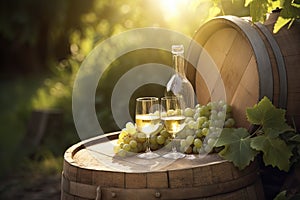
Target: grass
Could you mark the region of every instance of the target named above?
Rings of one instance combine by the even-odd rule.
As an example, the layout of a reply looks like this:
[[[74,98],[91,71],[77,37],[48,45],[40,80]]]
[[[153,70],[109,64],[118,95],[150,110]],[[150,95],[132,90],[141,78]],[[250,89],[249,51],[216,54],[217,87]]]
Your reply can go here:
[[[0,108],[1,112],[0,117],[1,124],[0,129],[0,164],[1,162],[0,171],[0,175],[10,169],[17,164],[19,153],[18,148],[25,136],[27,126],[27,122],[32,108],[30,103],[33,96],[38,88],[42,85],[43,81],[43,77],[39,76],[34,77],[30,76],[26,77],[21,77],[10,79],[1,79],[0,84]]]
[[[1,119],[0,131],[0,199],[35,199],[34,196],[39,195],[44,195],[39,199],[52,199],[58,196],[59,190],[60,177],[63,166],[63,155],[65,148],[69,146],[73,141],[75,142],[78,138],[74,137],[75,133],[72,124],[63,124],[63,130],[56,131],[57,133],[53,135],[50,134],[44,137],[44,141],[35,150],[35,152],[30,154],[26,153],[30,147],[25,145],[24,140],[28,137],[26,133],[31,113],[34,108],[33,102],[41,88],[45,87],[45,81],[50,79],[46,75],[34,75],[30,76],[16,77],[12,79],[0,79],[0,121]],[[49,188],[54,192],[49,194]],[[57,134],[64,137],[58,138]],[[48,194],[49,198],[45,198]],[[67,113],[68,116],[72,113]]]
[[[22,163],[30,156],[26,154],[31,146],[26,146],[25,140],[28,136],[26,133],[30,116],[34,108],[33,102],[36,102],[38,92],[45,87],[45,82],[50,80],[46,75],[34,75],[30,76],[17,77],[12,79],[1,79],[0,84],[0,111],[1,109],[0,118],[1,122],[0,129],[0,178],[15,170]],[[38,164],[44,169],[56,167],[58,171],[62,168],[55,163],[55,158],[62,159],[63,152],[69,145],[78,140],[72,121],[63,119],[62,126],[63,126],[62,130],[46,130],[52,133],[43,137],[44,140],[31,157],[31,158],[33,160],[26,161],[27,165],[32,161],[32,165],[35,161],[34,168],[39,168]],[[72,115],[68,109],[68,113],[63,113],[68,119]],[[54,166],[51,166],[52,161]],[[54,134],[51,132],[57,132]]]

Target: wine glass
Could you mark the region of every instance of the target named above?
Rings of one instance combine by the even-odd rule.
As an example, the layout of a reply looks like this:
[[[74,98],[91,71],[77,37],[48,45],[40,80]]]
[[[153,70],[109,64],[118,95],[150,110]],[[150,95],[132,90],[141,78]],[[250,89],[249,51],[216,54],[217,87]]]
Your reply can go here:
[[[183,113],[184,111],[184,103],[182,98],[178,96],[169,96],[161,98],[161,119],[164,123],[164,125],[167,131],[172,134],[173,139],[172,140],[172,151],[162,156],[166,158],[177,159],[182,158],[186,155],[182,153],[181,153],[176,150],[175,139],[177,133],[182,130],[185,126],[185,117]]]
[[[135,119],[138,132],[139,131],[146,134],[146,140],[147,144],[145,153],[138,155],[139,158],[150,159],[159,157],[160,155],[151,151],[150,146],[150,135],[158,129],[161,122],[160,117],[159,99],[156,97],[142,97],[136,99],[136,114]]]

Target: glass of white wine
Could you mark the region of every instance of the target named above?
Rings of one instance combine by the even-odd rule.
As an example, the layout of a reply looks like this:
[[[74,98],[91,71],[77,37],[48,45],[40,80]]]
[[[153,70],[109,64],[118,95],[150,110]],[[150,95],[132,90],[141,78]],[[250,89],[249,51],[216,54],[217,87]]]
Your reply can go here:
[[[167,131],[172,134],[173,139],[172,140],[172,151],[168,153],[163,156],[164,158],[177,159],[182,158],[186,155],[185,154],[178,152],[176,148],[175,141],[176,134],[182,130],[185,126],[185,117],[183,113],[185,108],[184,107],[184,103],[182,98],[177,96],[169,96],[161,98],[161,119],[164,123],[164,125]]]
[[[159,99],[156,97],[141,97],[136,99],[136,113],[135,120],[137,128],[138,131],[146,134],[146,140],[147,144],[145,153],[141,154],[138,155],[139,158],[150,159],[156,158],[160,156],[160,155],[156,153],[151,151],[150,146],[150,141],[149,141],[151,133],[155,132],[159,127],[161,122],[160,117],[160,110]]]

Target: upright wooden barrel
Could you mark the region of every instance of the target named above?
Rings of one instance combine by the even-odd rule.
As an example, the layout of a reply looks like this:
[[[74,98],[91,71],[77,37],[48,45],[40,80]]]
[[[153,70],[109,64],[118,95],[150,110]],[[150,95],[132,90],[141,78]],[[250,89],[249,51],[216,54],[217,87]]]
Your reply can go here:
[[[248,199],[264,199],[264,195],[258,171],[258,164],[254,162],[244,170],[240,171],[229,162],[222,159],[216,154],[212,154],[202,158],[196,156],[183,158],[175,161],[161,157],[149,160],[141,159],[135,156],[122,158],[113,156],[111,143],[115,143],[119,133],[111,133],[84,141],[74,145],[65,152],[62,179],[62,189],[61,200],[94,199],[122,199],[126,200],[155,199],[219,199],[229,199],[233,200]]]
[[[201,68],[205,63],[202,59],[201,54],[207,52],[215,63],[221,75],[222,80],[225,86],[227,102],[233,106],[233,114],[238,126],[249,127],[245,113],[247,107],[251,107],[265,96],[272,100],[275,106],[286,109],[288,122],[295,125],[299,131],[300,127],[300,81],[298,80],[300,75],[300,23],[296,21],[290,29],[282,28],[277,34],[273,34],[273,27],[279,13],[272,13],[269,18],[264,24],[251,22],[235,16],[226,16],[214,18],[201,26],[194,36],[193,39],[202,46],[204,50],[196,52],[195,48],[191,45],[188,51],[188,60],[198,59],[198,66],[187,65],[186,72],[187,77],[192,83],[195,89],[199,102],[205,104],[211,100],[211,91],[214,89],[208,89],[205,79],[210,79],[199,73],[194,67]]]

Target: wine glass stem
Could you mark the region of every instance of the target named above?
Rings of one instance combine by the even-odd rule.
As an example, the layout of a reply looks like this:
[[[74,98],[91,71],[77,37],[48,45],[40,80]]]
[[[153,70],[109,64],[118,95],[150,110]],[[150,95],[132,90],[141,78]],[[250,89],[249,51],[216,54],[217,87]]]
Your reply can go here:
[[[177,151],[176,147],[175,138],[173,138],[172,143],[172,152],[176,153]]]
[[[146,140],[146,152],[145,150],[146,153],[151,152],[150,145],[150,137],[147,137]]]

